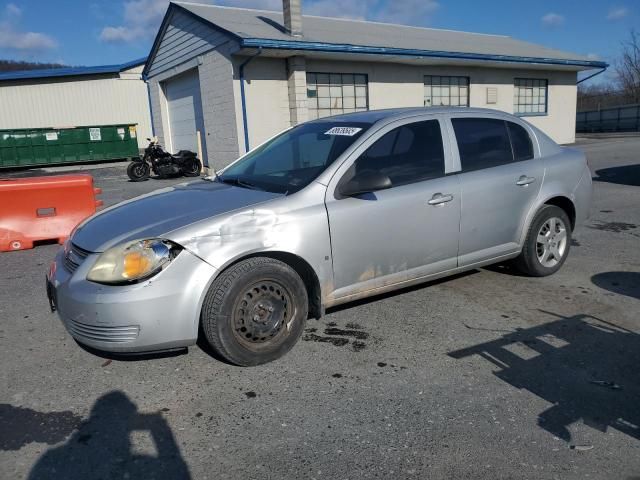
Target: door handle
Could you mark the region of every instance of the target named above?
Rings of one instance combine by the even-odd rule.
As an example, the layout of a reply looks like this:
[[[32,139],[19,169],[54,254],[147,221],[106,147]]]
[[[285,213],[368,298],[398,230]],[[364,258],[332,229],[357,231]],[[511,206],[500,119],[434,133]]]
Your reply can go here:
[[[433,206],[442,205],[453,200],[453,195],[449,194],[435,193],[432,197],[428,202],[428,204]]]
[[[518,181],[516,181],[516,185],[521,186],[525,186],[525,187],[534,182],[537,179],[534,177],[529,177],[525,175],[523,175],[519,177]]]

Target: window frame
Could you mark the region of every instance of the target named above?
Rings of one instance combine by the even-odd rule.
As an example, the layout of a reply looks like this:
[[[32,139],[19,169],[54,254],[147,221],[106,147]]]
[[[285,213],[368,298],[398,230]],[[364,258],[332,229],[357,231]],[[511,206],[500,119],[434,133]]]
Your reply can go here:
[[[306,90],[307,108],[309,112],[314,111],[318,114],[314,118],[309,114],[309,120],[321,119],[329,116],[366,111],[370,111],[369,84],[368,74],[356,72],[334,72],[308,71],[305,76],[306,86]],[[356,82],[356,77],[364,77],[365,99],[366,104],[365,107],[357,107],[357,101],[358,97],[355,91],[356,86],[362,86],[362,84]],[[344,85],[354,85],[354,107],[348,108],[349,112],[345,112],[344,99],[349,97],[345,97]],[[329,97],[320,97],[319,92],[319,86],[328,87],[329,91]],[[328,108],[321,108],[319,98],[328,98],[330,104]],[[341,97],[336,97],[331,96],[332,88],[341,88]],[[341,107],[333,108],[331,105],[333,98],[340,98]],[[318,76],[328,76],[328,84],[318,83]],[[315,86],[316,96],[313,97],[309,95],[310,90],[309,85]],[[340,76],[340,84],[335,84],[330,81],[334,76]],[[353,77],[353,83],[345,82],[343,77]],[[329,115],[319,115],[321,110],[330,110]],[[317,107],[311,107],[311,103],[315,99]],[[311,76],[315,77],[315,82],[309,82]],[[335,110],[340,110],[340,112],[332,112]]]
[[[527,77],[515,77],[513,85],[514,86],[513,107],[514,115],[519,117],[538,116],[548,116],[549,92],[549,80],[545,78]],[[528,82],[526,81],[543,82],[545,94],[544,108],[544,112],[521,112],[517,111],[517,107],[522,105],[523,106],[534,105],[533,103],[529,104],[525,103],[518,103],[520,96],[520,88],[525,88],[528,86],[519,86],[517,82]],[[539,103],[535,105],[543,105]],[[537,85],[538,89],[541,86]]]
[[[432,90],[433,88],[433,77],[453,79],[453,78],[466,80],[467,95],[466,96],[466,105],[451,105],[451,91],[449,88],[449,106],[466,108],[470,108],[470,90],[471,80],[470,76],[458,75],[447,75],[429,74],[423,76],[423,101],[425,107],[441,107],[441,105],[433,105],[433,89],[431,92],[431,104],[427,106],[426,98],[427,100],[426,90],[428,85]],[[431,83],[427,84],[427,78],[430,78]],[[451,88],[451,82],[447,85]],[[460,87],[459,81],[457,87]],[[458,95],[458,100],[460,99],[460,95]]]

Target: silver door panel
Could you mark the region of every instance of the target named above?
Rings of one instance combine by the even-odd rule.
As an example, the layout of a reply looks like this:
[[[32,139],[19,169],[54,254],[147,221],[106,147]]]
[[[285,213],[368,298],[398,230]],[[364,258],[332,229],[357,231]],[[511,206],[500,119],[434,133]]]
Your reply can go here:
[[[458,238],[460,215],[460,194],[459,179],[454,175],[396,187],[357,197],[337,200],[334,194],[338,182],[357,158],[375,141],[391,130],[404,124],[433,119],[429,114],[422,118],[413,118],[408,121],[394,122],[378,132],[351,155],[336,172],[327,190],[326,202],[331,234],[334,275],[334,298],[343,297],[420,277],[435,272],[457,267]],[[452,169],[450,145],[445,127],[440,121],[445,155],[445,170]]]

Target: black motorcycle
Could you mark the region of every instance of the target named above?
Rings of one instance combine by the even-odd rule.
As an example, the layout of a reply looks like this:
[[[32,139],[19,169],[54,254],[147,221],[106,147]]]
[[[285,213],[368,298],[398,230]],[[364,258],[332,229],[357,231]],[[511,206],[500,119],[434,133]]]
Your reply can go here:
[[[142,157],[133,158],[127,169],[127,173],[132,182],[137,182],[147,180],[150,176],[151,170],[156,175],[160,177],[166,177],[183,175],[186,177],[199,177],[202,167],[201,161],[197,157],[196,153],[186,150],[182,150],[175,154],[171,154],[165,151],[154,136],[153,140],[148,138],[149,144]]]

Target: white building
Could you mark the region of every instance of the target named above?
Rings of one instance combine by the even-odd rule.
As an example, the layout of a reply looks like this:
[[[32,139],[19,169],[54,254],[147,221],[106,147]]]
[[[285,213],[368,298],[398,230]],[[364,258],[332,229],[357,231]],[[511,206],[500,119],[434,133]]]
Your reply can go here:
[[[219,168],[281,130],[308,119],[360,110],[410,106],[452,105],[493,108],[522,116],[561,143],[573,143],[575,134],[577,73],[582,70],[606,68],[606,64],[575,54],[555,50],[503,36],[481,34],[301,15],[299,1],[284,0],[284,13],[185,3],[171,3],[153,45],[144,73],[149,84],[154,130],[169,150],[198,149],[198,138],[208,164]]]
[[[144,147],[146,142],[145,138],[152,135],[149,101],[147,87],[142,78],[142,72],[146,59],[141,59],[119,65],[61,68],[0,73],[0,129],[54,128],[124,124],[137,124],[137,137],[139,147]]]

